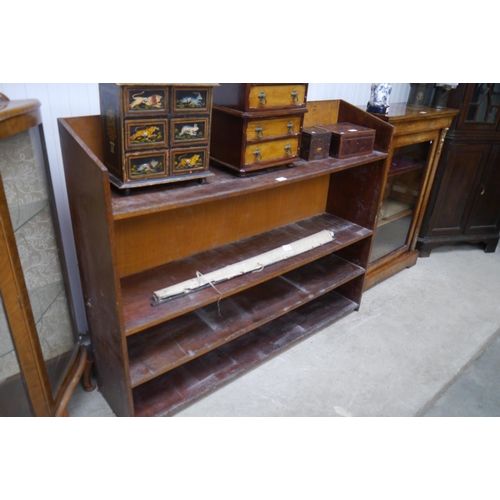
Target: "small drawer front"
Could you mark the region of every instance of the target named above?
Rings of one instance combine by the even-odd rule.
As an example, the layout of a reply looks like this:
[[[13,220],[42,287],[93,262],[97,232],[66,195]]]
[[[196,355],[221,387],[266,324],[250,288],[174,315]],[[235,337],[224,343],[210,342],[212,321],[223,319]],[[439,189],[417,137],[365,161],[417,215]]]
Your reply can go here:
[[[289,158],[291,159],[297,157],[298,153],[299,137],[291,137],[287,139],[283,139],[256,144],[248,145],[245,151],[245,165],[262,163],[275,160],[279,160]]]
[[[292,84],[290,85],[265,85],[251,86],[249,94],[249,110],[262,109],[267,109],[297,107],[305,105],[306,95],[306,84]]]
[[[167,119],[159,120],[131,120],[125,122],[125,139],[126,149],[141,149],[167,147],[168,131]]]
[[[199,113],[210,112],[212,105],[212,89],[204,87],[173,87],[173,113],[179,114],[194,113]]]
[[[204,143],[208,144],[209,140],[209,124],[208,118],[204,118],[196,117],[197,118],[185,119],[171,119],[171,136],[170,145],[186,145],[196,143]]]
[[[191,148],[187,149],[175,149],[171,151],[171,175],[187,174],[199,171],[206,170],[208,167],[209,154],[208,153],[208,148]]]
[[[148,178],[164,177],[164,176],[168,175],[168,157],[165,151],[152,151],[146,154],[142,153],[133,153],[126,155],[127,179],[129,181],[140,180]]]
[[[123,101],[124,115],[129,116],[139,115],[164,114],[168,112],[168,89],[165,87],[126,87],[124,92]]]
[[[293,116],[292,117],[288,117],[273,119],[251,121],[247,124],[246,133],[246,137],[247,141],[251,141],[273,137],[300,133],[303,116]]]

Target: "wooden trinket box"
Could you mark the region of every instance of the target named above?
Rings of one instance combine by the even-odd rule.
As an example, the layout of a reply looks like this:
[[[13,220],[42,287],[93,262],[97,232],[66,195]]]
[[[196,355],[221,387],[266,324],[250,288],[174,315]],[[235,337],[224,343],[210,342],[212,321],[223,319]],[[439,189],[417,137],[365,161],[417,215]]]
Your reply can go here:
[[[119,84],[105,83],[99,85],[101,116],[103,134],[104,162],[109,171],[110,182],[120,189],[124,189],[196,179],[204,182],[208,176],[214,175],[208,170],[209,157],[210,127],[214,84]]]
[[[302,129],[302,139],[300,153],[300,157],[308,161],[312,161],[327,158],[329,155],[332,133],[328,130],[317,127],[308,127]]]
[[[214,89],[214,103],[213,107],[210,150],[211,160],[238,172],[241,177],[249,172],[291,163],[300,159],[300,148],[304,115],[307,111],[306,104],[307,84],[222,84]]]
[[[375,130],[365,127],[346,122],[335,124],[321,125],[317,126],[332,132],[330,147],[330,156],[341,159],[362,155],[369,154],[373,152],[375,137]]]

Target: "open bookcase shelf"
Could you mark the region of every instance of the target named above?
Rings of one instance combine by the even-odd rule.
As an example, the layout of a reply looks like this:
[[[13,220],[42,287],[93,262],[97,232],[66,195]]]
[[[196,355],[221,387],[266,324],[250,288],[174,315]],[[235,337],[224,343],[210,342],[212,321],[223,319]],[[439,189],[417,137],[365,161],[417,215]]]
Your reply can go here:
[[[203,394],[206,394],[269,358],[279,353],[283,348],[288,347],[355,310],[360,305],[335,292],[331,292],[279,318],[246,334],[231,342],[173,370],[133,389],[136,416],[166,416],[182,408]]]
[[[154,291],[179,283],[196,276],[197,271],[204,275],[226,265],[235,263],[300,239],[325,229],[334,231],[334,241],[307,252],[266,267],[262,271],[245,274],[217,285],[217,289],[223,298],[272,278],[278,274],[284,273],[308,263],[371,235],[372,231],[327,213],[324,213],[213,249],[123,278],[121,284],[124,320],[127,335],[131,335],[143,329],[171,319],[213,302],[214,288],[208,287],[184,297],[175,298],[162,303],[152,308],[152,295]]]
[[[211,288],[212,301],[209,305],[145,331],[140,335],[135,335],[129,338],[128,345],[132,386],[136,386],[164,371],[169,370],[201,354],[242,335],[251,329],[274,319],[363,274],[365,270],[332,254],[318,260],[219,301],[217,292]]]
[[[88,320],[100,391],[117,416],[169,416],[193,401],[346,314],[359,308],[380,197],[384,166],[392,134],[390,126],[342,101],[337,101],[329,118],[333,124],[338,120],[375,128],[377,135],[374,153],[345,160],[330,158],[313,162],[297,161],[290,167],[277,167],[242,179],[215,166],[206,184],[188,182],[147,189],[139,188],[126,197],[110,188],[109,175],[102,162],[100,117],[60,118],[59,125],[68,192]],[[332,241],[266,267],[165,301],[153,307],[153,292],[165,288],[292,243],[326,229],[335,232]]]

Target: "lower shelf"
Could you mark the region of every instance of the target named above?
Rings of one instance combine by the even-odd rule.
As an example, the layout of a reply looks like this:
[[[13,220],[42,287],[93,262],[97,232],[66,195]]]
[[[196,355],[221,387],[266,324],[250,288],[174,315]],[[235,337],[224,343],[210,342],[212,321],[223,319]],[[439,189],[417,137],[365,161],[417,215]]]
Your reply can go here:
[[[128,346],[131,386],[136,387],[205,353],[233,340],[242,335],[295,309],[329,291],[364,274],[364,269],[333,254],[319,260],[209,305],[128,338]]]
[[[181,409],[195,400],[280,352],[285,348],[301,340],[358,308],[359,304],[348,299],[335,291],[332,291],[251,332],[210,352],[133,389],[135,416],[167,416]]]

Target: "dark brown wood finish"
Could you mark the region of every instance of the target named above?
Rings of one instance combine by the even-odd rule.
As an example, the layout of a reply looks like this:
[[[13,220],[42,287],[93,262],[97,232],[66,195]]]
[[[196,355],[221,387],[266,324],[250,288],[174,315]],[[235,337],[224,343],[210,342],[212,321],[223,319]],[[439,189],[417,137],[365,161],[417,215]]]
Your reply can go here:
[[[196,400],[202,394],[207,394],[242,374],[249,369],[280,353],[285,347],[289,347],[358,308],[359,304],[350,301],[338,293],[330,292],[311,302],[231,342],[169,372],[135,388],[134,395],[137,416],[168,416]]]
[[[321,259],[248,289],[227,299],[211,303],[203,308],[199,308],[193,313],[169,322],[166,329],[165,324],[150,329],[144,334],[131,337],[128,344],[131,368],[131,380],[134,387],[201,355],[293,310],[356,277],[364,274],[364,269],[333,255],[329,255]]]
[[[274,249],[325,229],[334,231],[335,235],[333,242],[268,267],[262,271],[241,276],[224,283],[220,283],[217,287],[223,297],[234,294],[273,278],[278,275],[303,265],[371,235],[371,231],[326,213],[270,231],[184,259],[175,261],[167,265],[123,278],[121,282],[126,333],[132,334],[145,328],[168,320],[208,304],[214,300],[214,290],[210,287],[196,293],[188,300],[173,300],[157,306],[151,309],[152,292],[194,277],[198,271],[204,275],[214,270]]]
[[[213,177],[204,185],[188,184],[139,189],[127,197],[110,190],[102,160],[102,149],[95,139],[100,127],[98,116],[59,120],[65,167],[74,226],[90,329],[100,383],[107,387],[103,394],[117,415],[169,415],[251,367],[351,311],[359,309],[387,150],[382,148],[370,154],[344,160],[331,158],[310,162],[299,160],[295,168],[277,167],[242,179],[213,166]],[[204,289],[153,306],[153,292],[195,276],[197,271],[205,273],[292,242],[323,229],[331,229],[336,233],[333,242],[263,269]],[[379,144],[389,145],[393,127],[356,110],[353,115],[375,124]],[[339,109],[350,110],[348,103],[337,103],[328,123],[335,122]],[[142,245],[142,252],[134,251],[134,236]]]
[[[128,373],[128,359],[126,355],[126,345],[121,333],[123,329],[123,320],[118,276],[114,263],[116,259],[116,251],[114,246],[113,225],[111,210],[110,186],[107,169],[69,125],[77,119],[62,120],[58,121],[69,203],[74,231],[85,303],[92,345],[94,350],[99,389],[117,414],[128,416],[133,415],[133,409],[130,403],[130,383]],[[86,134],[92,133],[93,129],[87,130]]]
[[[449,105],[459,110],[459,115],[454,121],[444,143],[443,153],[437,169],[436,177],[417,242],[420,257],[428,257],[433,249],[439,246],[464,242],[483,245],[486,252],[494,252],[500,237],[500,120],[498,91],[500,84],[473,84],[461,84],[450,93]],[[488,101],[494,105],[496,97],[497,113],[488,120],[480,119],[475,101],[479,89],[488,87],[497,94]]]

